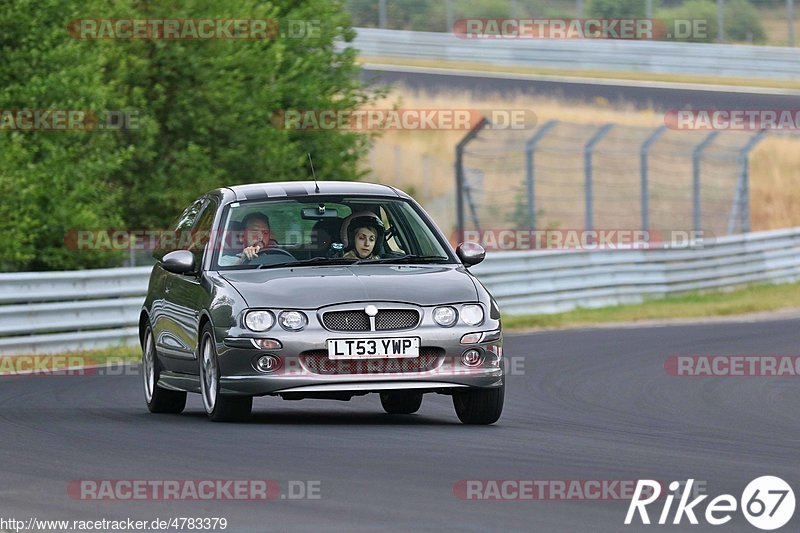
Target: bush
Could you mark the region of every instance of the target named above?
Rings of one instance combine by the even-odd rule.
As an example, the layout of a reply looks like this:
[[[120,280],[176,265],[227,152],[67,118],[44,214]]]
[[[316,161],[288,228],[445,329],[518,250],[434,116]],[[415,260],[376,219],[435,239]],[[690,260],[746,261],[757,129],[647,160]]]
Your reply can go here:
[[[671,32],[675,26],[675,20],[706,20],[707,33],[685,37],[674,36],[672,40],[691,42],[716,42],[718,34],[717,13],[715,0],[690,0],[677,7],[661,9],[658,13],[658,18],[664,19],[668,32]],[[757,43],[765,42],[766,34],[755,7],[746,0],[726,0],[724,12],[725,30],[725,40],[738,42],[751,41]]]
[[[588,17],[597,18],[644,18],[647,14],[644,0],[590,0],[587,6],[586,13]],[[654,2],[654,10],[657,3],[658,2]]]
[[[0,270],[52,270],[106,266],[120,259],[107,252],[75,253],[64,246],[70,230],[98,228],[165,229],[189,202],[210,189],[233,184],[310,178],[307,153],[312,152],[317,175],[322,179],[358,179],[361,175],[357,165],[369,147],[370,135],[349,131],[307,131],[286,129],[272,123],[273,114],[286,110],[351,110],[374,101],[376,94],[363,87],[354,49],[333,45],[353,41],[350,19],[339,1],[321,0],[190,0],[170,4],[169,18],[229,18],[232,12],[248,18],[287,21],[318,21],[319,37],[258,40],[165,41],[161,40],[76,40],[67,32],[68,21],[88,16],[143,19],[155,17],[149,3],[123,0],[18,0],[0,3],[0,54],[5,68],[0,69],[0,109],[52,109],[89,110],[103,116],[103,110],[136,110],[139,117],[139,128],[110,132],[26,132],[0,131],[0,230],[4,244],[0,249]]]

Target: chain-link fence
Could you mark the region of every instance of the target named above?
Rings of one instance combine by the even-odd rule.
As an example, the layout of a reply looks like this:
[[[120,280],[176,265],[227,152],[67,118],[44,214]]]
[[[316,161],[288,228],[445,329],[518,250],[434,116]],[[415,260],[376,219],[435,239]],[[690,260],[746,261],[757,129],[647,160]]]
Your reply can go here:
[[[500,132],[489,129],[474,130],[461,146],[461,155],[456,155],[456,179],[462,202],[456,201],[456,231],[505,228],[526,229],[636,229],[657,231],[692,230],[718,236],[749,231],[749,153],[764,136],[764,132],[719,132],[670,130],[663,126],[655,129],[611,124],[591,125],[549,121],[539,126],[534,132],[520,133]]]

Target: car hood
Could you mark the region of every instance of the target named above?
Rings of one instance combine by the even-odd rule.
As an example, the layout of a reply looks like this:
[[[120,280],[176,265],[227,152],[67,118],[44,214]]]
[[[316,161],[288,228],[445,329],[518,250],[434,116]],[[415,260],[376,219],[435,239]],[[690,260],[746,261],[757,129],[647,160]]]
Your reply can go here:
[[[312,266],[236,271],[223,271],[219,274],[235,287],[244,298],[249,307],[264,307],[313,309],[340,303],[362,301],[391,301],[422,305],[434,305],[479,300],[475,284],[465,268],[440,265],[360,265],[356,266]]]

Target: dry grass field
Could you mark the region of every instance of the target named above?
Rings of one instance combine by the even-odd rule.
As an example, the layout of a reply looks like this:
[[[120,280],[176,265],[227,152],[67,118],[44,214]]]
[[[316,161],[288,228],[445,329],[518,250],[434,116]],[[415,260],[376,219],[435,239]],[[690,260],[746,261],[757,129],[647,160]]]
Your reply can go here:
[[[365,162],[371,173],[371,179],[403,188],[419,199],[443,227],[452,229],[454,218],[454,174],[455,146],[464,135],[464,131],[386,131],[378,138],[370,158]],[[619,136],[621,143],[628,143],[633,155],[645,133],[664,123],[663,114],[610,104],[602,99],[581,104],[563,102],[553,98],[522,96],[508,99],[499,96],[476,99],[466,92],[432,95],[397,87],[381,107],[395,106],[402,109],[526,109],[534,111],[540,124],[552,119],[573,123],[590,133],[598,125],[609,122],[631,127],[629,137]],[[768,135],[752,153],[750,161],[751,211],[751,224],[753,231],[800,225],[800,136]],[[663,190],[667,196],[676,183],[691,183],[691,165],[689,160],[673,164],[665,162],[670,172],[654,173],[653,190]],[[708,181],[730,184],[737,182],[738,170],[733,162],[716,163],[712,156],[707,164]],[[595,163],[599,174],[606,173],[612,175],[616,172],[613,161],[624,161],[628,174],[635,171],[638,160],[620,156],[615,158],[599,158]],[[669,131],[670,145],[689,150],[704,133]],[[522,132],[508,146],[510,155],[490,160],[487,165],[501,166],[508,160],[519,158],[512,154],[530,133]],[[720,136],[719,145],[739,146],[746,140],[749,133],[726,133]],[[635,195],[635,191],[628,188],[618,194],[622,210],[638,197],[627,199],[623,195]],[[577,154],[564,156],[556,165],[575,166],[581,156]],[[519,163],[515,165],[514,181],[523,176]],[[497,185],[489,181],[483,184],[490,194]],[[578,147],[582,140],[575,139]]]

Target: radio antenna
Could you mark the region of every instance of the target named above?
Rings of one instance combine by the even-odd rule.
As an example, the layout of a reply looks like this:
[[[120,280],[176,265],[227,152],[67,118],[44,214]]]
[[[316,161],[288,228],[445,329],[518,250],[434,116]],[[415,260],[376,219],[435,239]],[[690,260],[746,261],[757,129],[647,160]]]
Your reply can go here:
[[[317,181],[313,164],[312,158],[310,153],[307,153],[307,154],[311,168],[313,178],[315,182],[315,192],[319,194],[320,190]]]

